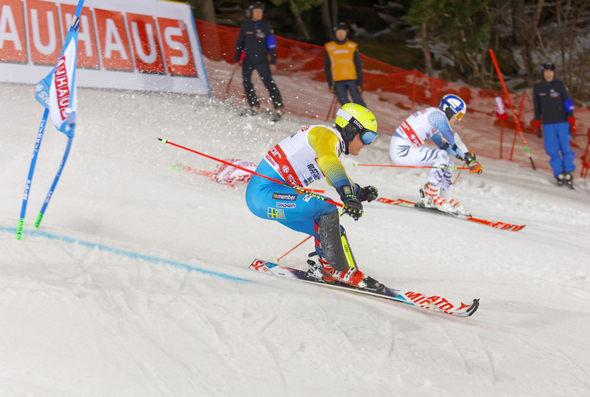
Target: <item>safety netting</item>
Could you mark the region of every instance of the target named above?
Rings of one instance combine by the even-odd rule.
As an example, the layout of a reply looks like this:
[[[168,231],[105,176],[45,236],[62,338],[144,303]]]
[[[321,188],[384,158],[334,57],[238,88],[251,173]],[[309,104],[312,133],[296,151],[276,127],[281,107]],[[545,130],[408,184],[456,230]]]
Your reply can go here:
[[[368,108],[377,116],[379,134],[392,135],[396,128],[413,112],[429,106],[438,106],[441,96],[448,94],[457,94],[467,103],[468,112],[457,128],[463,141],[477,156],[513,161],[531,168],[531,156],[537,169],[550,171],[549,158],[544,149],[543,139],[538,138],[533,129],[534,107],[531,93],[509,93],[510,102],[503,92],[478,88],[431,78],[416,70],[408,71],[362,55],[364,90],[362,94]],[[334,94],[329,92],[324,73],[324,47],[290,40],[277,36],[277,71],[273,76],[283,99],[285,113],[315,119],[320,123],[333,122],[335,113],[339,105]],[[241,70],[233,62],[239,29],[196,20],[197,29],[211,89],[212,96],[239,105],[247,106],[244,91]],[[585,177],[590,167],[589,141],[590,135],[590,109],[576,107],[574,113],[577,120],[577,133],[572,137],[571,145],[576,154],[577,176]],[[269,94],[255,72],[252,81],[262,105],[272,110]],[[501,121],[496,115],[496,97],[503,97],[509,119]],[[516,120],[520,123],[522,132],[518,130]]]

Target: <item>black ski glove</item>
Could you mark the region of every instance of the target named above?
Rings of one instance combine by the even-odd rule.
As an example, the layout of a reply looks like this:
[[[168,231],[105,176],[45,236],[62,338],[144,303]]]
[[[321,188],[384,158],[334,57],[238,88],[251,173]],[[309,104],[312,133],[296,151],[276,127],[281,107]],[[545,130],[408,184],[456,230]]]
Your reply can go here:
[[[377,199],[378,195],[378,189],[374,187],[369,185],[370,186],[361,187],[357,184],[358,188],[357,197],[358,198],[360,202],[366,201],[370,202]]]
[[[471,152],[467,152],[466,154],[465,152],[465,161],[468,165],[472,162],[476,160],[476,156],[475,154]]]
[[[345,185],[336,189],[344,205],[343,207],[343,211],[352,217],[355,221],[359,219],[363,214],[363,207],[361,203],[354,192],[354,187],[349,185]]]

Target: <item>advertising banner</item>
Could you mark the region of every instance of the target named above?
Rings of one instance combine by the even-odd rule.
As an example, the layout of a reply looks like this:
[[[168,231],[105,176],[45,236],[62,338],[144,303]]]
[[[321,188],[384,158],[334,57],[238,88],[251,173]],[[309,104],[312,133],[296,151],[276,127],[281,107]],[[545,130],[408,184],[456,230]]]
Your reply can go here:
[[[107,88],[204,94],[210,92],[192,12],[186,3],[157,0],[86,0],[80,18],[80,26],[78,35],[77,86]],[[0,0],[0,81],[35,84],[45,77],[56,64],[76,8],[77,0]]]

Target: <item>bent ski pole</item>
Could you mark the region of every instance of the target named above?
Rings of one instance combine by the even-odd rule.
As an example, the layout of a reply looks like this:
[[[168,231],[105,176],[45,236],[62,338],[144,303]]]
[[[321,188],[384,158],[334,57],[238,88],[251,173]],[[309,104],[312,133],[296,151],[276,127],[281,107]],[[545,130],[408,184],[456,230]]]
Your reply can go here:
[[[465,169],[469,169],[469,167],[447,167],[419,166],[414,166],[396,165],[374,164],[363,164],[355,163],[354,166],[378,167],[390,167],[411,168],[418,168],[439,169],[457,169],[461,170]]]
[[[223,160],[214,157],[191,149],[174,143],[162,138],[156,138],[163,143],[171,145],[205,157],[219,162],[233,167],[252,174],[266,179],[276,183],[293,189],[300,194],[306,194],[310,196],[330,203],[335,205],[339,207],[343,207],[343,204],[334,201],[328,198],[319,195],[304,189],[287,183],[258,173]]]

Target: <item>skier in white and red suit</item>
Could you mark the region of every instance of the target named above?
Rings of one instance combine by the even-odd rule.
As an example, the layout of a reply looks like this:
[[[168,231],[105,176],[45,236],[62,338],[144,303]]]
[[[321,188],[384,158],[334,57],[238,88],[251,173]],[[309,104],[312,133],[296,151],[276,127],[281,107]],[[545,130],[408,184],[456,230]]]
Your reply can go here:
[[[377,136],[377,124],[374,114],[364,107],[350,102],[339,109],[335,118],[336,128],[326,125],[313,125],[304,127],[269,150],[257,169],[256,173],[302,188],[325,177],[329,184],[335,188],[343,203],[343,211],[357,221],[363,214],[362,202],[375,200],[379,192],[372,186],[361,187],[348,176],[342,163],[345,154],[358,155],[363,147],[372,143]],[[332,283],[338,282],[365,289],[380,290],[384,286],[360,271],[350,249],[344,228],[340,224],[340,216],[337,205],[308,195],[301,195],[291,187],[278,184],[255,174],[249,182],[246,193],[246,202],[251,212],[261,218],[276,221],[293,230],[305,233],[315,237],[315,248],[319,258],[319,265],[309,259],[307,276],[323,282]]]
[[[470,211],[466,210],[461,204],[452,198],[452,169],[446,168],[455,166],[449,155],[465,161],[470,168],[470,173],[482,173],[482,167],[476,160],[475,154],[469,151],[457,133],[453,133],[453,128],[465,115],[467,107],[464,101],[456,95],[449,94],[442,97],[439,108],[431,107],[416,112],[406,119],[396,130],[392,137],[390,148],[390,156],[395,164],[411,166],[428,166],[433,167],[426,184],[420,191],[423,207],[433,208],[456,215],[471,216]],[[431,139],[439,148],[431,148],[423,145],[427,139]]]

